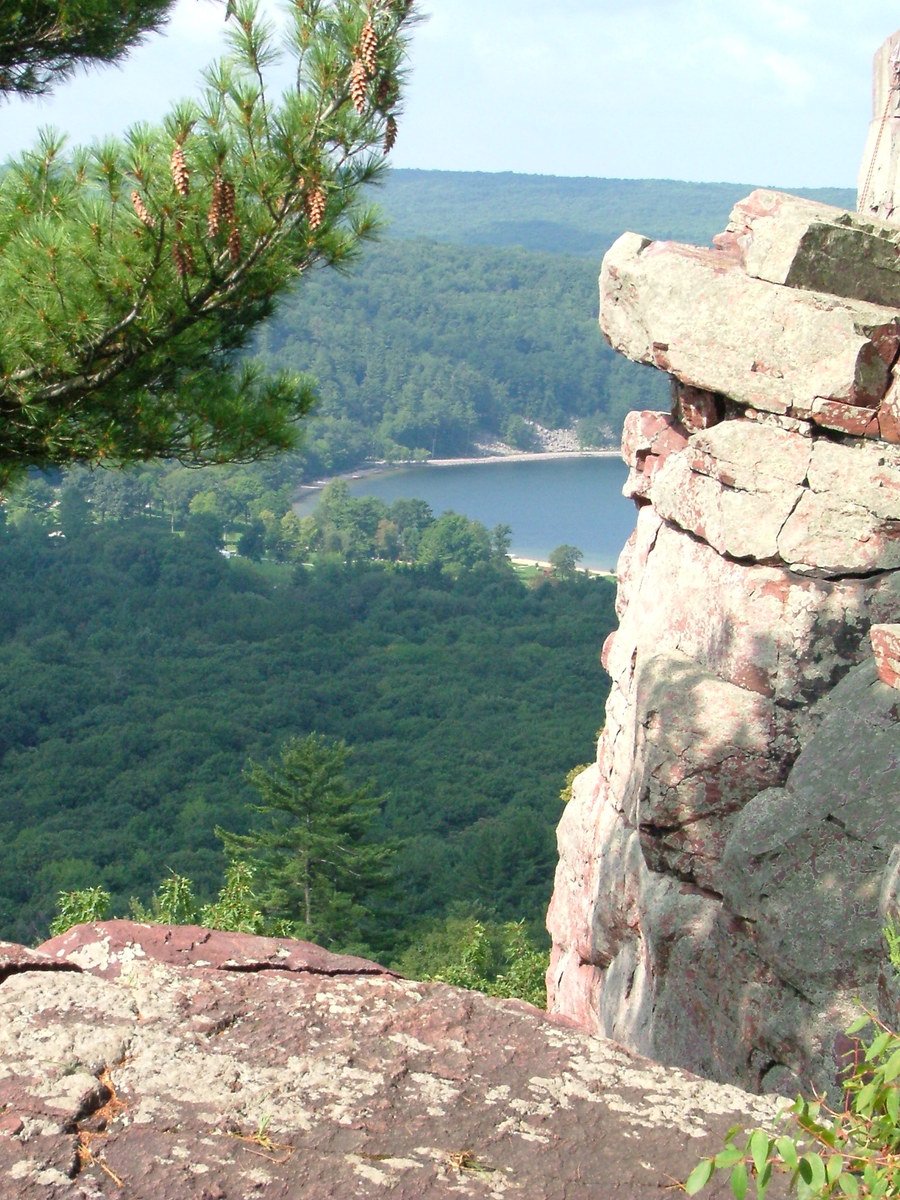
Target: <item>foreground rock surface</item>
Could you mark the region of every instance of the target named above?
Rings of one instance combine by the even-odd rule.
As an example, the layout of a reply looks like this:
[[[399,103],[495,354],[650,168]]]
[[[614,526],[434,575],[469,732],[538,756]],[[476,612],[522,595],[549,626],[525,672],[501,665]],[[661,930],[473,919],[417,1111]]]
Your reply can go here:
[[[7,1200],[89,1200],[126,1195],[130,1200],[224,1200],[377,1197],[514,1197],[533,1200],[653,1197],[718,1146],[731,1123],[772,1122],[777,1103],[670,1070],[549,1020],[546,1014],[520,1002],[495,1000],[442,985],[407,982],[365,960],[341,958],[305,943],[109,921],[76,929],[31,953],[1,948],[16,968],[0,983],[0,1194]]]

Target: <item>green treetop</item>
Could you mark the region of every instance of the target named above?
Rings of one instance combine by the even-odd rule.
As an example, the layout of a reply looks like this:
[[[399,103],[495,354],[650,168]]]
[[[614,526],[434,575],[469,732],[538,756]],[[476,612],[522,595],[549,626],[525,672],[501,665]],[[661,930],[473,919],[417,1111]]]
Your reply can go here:
[[[361,203],[361,187],[377,178],[395,137],[407,27],[414,14],[415,0],[298,0],[290,6],[280,48],[272,27],[259,16],[255,0],[230,4],[230,53],[207,73],[203,99],[177,105],[160,127],[136,126],[121,140],[108,139],[66,154],[62,138],[45,130],[36,148],[5,168],[0,186],[0,482],[23,468],[81,461],[117,464],[167,455],[193,464],[260,457],[291,445],[297,420],[312,405],[311,387],[296,376],[265,377],[247,365],[235,368],[233,355],[294,279],[318,264],[344,264],[374,227],[373,213]],[[26,5],[0,16],[0,88],[33,92],[81,59],[112,57],[163,17],[167,4],[112,5],[84,3],[58,6]],[[48,6],[61,11],[59,55],[40,45],[31,53],[28,36]],[[277,99],[266,88],[269,69],[286,51],[295,61],[296,86]]]
[[[315,733],[302,738],[290,738],[282,747],[279,760],[265,764],[251,763],[246,776],[260,796],[260,803],[252,807],[267,823],[247,835],[239,835],[216,829],[229,857],[252,863],[257,875],[256,901],[270,926],[317,943],[343,945],[358,932],[369,896],[385,887],[390,847],[369,840],[370,829],[382,802],[366,788],[352,789],[342,774],[350,749],[342,742],[333,742]]]

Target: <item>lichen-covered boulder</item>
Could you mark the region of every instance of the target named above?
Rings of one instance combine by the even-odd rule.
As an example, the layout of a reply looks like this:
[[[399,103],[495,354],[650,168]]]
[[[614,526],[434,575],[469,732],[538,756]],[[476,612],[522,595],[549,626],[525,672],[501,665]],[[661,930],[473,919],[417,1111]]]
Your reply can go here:
[[[408,982],[374,964],[286,940],[112,922],[76,928],[45,946],[29,967],[0,982],[0,1195],[6,1200],[249,1200],[345,1200],[349,1197],[521,1197],[525,1200],[593,1200],[598,1195],[649,1200],[690,1171],[699,1157],[716,1149],[731,1123],[772,1123],[780,1104],[659,1066],[553,1021],[535,1008],[440,985]]]

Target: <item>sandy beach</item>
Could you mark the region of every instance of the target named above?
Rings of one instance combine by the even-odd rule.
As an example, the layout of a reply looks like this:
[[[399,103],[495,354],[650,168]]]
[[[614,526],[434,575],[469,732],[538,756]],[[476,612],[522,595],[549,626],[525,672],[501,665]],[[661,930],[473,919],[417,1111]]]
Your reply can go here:
[[[622,454],[618,448],[602,448],[604,449],[518,452],[463,457],[421,460],[379,461],[309,483],[301,484],[297,495],[303,495],[311,491],[320,490],[335,479],[359,479],[406,467],[444,467],[502,463],[591,458],[618,458]]]
[[[605,449],[570,451],[520,452],[472,457],[436,459],[429,459],[422,465],[437,467],[486,464],[494,464],[506,462],[520,462],[550,460],[591,458],[618,458],[621,453],[619,449]]]

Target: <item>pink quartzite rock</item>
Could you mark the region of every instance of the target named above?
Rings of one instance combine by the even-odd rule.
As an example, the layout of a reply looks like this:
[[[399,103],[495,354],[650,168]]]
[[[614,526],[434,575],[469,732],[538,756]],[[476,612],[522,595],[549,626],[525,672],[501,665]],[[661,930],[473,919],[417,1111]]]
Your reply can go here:
[[[112,922],[73,930],[66,940],[83,971],[25,972],[0,984],[0,1195],[5,1200],[250,1200],[344,1200],[513,1196],[528,1200],[594,1200],[597,1196],[652,1200],[718,1146],[731,1123],[770,1123],[778,1105],[773,1097],[753,1097],[655,1064],[557,1023],[524,1002],[500,1001],[439,984],[412,983],[363,963],[291,942]],[[723,1182],[710,1194],[723,1198],[730,1192]]]
[[[777,284],[896,307],[900,305],[900,269],[898,265],[900,230],[896,225],[784,193],[760,189],[735,205],[725,232],[713,239],[717,247],[736,250],[746,275]]]
[[[805,437],[783,429],[749,421],[728,420],[693,436],[683,453],[670,454],[647,479],[642,495],[651,498],[660,516],[708,543],[719,553],[732,558],[786,564],[799,572],[828,576],[860,575],[900,567],[900,450],[874,442],[843,443]]]
[[[891,370],[900,346],[900,324],[893,308],[775,285],[748,276],[734,258],[719,250],[704,250],[669,242],[651,242],[635,234],[624,234],[605,256],[601,276],[601,328],[612,346],[630,358],[668,371],[684,384],[726,396],[741,405],[812,421],[844,431],[844,419],[827,405],[835,403],[876,412],[891,383]]]
[[[61,970],[76,971],[80,969],[74,962],[58,962],[46,954],[12,943],[0,941],[0,983],[12,974],[30,971],[56,971]]]
[[[136,959],[148,958],[157,962],[234,971],[258,971],[273,970],[308,973],[312,975],[393,975],[378,964],[361,958],[334,954],[314,944],[296,940],[265,937],[211,930],[195,926],[144,925],[124,920],[112,920],[79,926],[46,942],[39,948],[41,955],[109,977],[115,977],[131,967]]]
[[[637,529],[619,559],[618,630],[604,643],[602,661],[612,680],[596,762],[576,780],[558,832],[559,862],[548,921],[554,947],[547,979],[551,1010],[654,1058],[749,1087],[839,1091],[849,1025],[859,998],[896,1023],[900,989],[885,973],[881,928],[900,906],[900,861],[891,851],[900,841],[900,496],[900,229],[783,194],[759,190],[738,204],[712,250],[623,235],[608,252],[601,271],[601,326],[614,349],[673,376],[673,414],[633,413],[626,420],[622,454],[631,469],[625,490],[638,504]],[[900,33],[878,52],[876,91],[885,100],[890,56]]]
[[[900,624],[880,624],[871,626],[870,633],[879,680],[891,687],[900,689]]]
[[[635,498],[646,495],[655,474],[671,453],[683,449],[687,443],[687,430],[677,421],[666,414],[647,411],[630,412],[626,417],[623,430],[622,455],[631,469],[623,491],[626,497]]]

